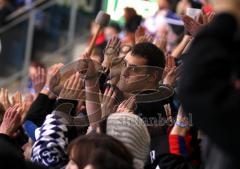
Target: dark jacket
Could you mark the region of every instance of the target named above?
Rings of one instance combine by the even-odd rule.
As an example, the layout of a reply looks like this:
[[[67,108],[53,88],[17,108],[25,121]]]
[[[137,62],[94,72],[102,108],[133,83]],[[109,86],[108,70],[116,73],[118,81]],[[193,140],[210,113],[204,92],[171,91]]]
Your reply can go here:
[[[40,166],[30,162],[25,161],[24,159],[23,152],[13,139],[6,135],[2,134],[0,134],[0,160],[1,168],[18,169],[34,169],[32,168],[39,169],[44,169],[44,167]]]
[[[40,93],[37,97],[35,101],[32,104],[27,114],[26,120],[32,121],[34,123],[38,126],[40,126],[42,125],[44,121],[46,116],[51,113],[54,107],[55,101],[57,100],[53,99],[49,99],[49,97],[47,95],[43,94]]]
[[[240,100],[240,90],[235,88],[233,80],[238,78],[240,73],[240,47],[240,39],[237,34],[238,28],[235,18],[228,14],[221,14],[215,18],[212,22],[197,35],[189,51],[189,55],[184,59],[184,63],[182,75],[180,82],[179,93],[184,109],[188,112],[191,112],[193,117],[193,123],[201,128],[210,139],[212,143],[222,150],[215,152],[221,153],[234,161],[240,160],[240,138],[237,133],[239,133],[239,122]],[[205,162],[207,164],[212,163],[212,169],[221,169],[216,160],[212,160],[217,153],[213,154],[210,153]],[[210,145],[208,148],[213,149]],[[234,168],[239,168],[236,165]],[[220,160],[225,160],[221,158]]]

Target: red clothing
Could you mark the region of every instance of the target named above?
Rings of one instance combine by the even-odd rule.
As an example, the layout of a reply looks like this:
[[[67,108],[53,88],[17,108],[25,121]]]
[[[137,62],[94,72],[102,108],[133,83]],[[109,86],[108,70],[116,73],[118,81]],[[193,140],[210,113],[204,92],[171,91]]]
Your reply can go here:
[[[191,147],[190,145],[191,137],[189,134],[185,137],[184,137],[176,135],[169,135],[169,143],[170,153],[173,154],[180,155],[186,157],[190,155],[191,153]]]
[[[96,41],[95,45],[97,46],[103,44],[105,41],[105,37],[104,33],[100,33],[97,38]]]
[[[213,10],[213,9],[211,5],[205,5],[202,9],[205,14],[207,14],[214,11]]]

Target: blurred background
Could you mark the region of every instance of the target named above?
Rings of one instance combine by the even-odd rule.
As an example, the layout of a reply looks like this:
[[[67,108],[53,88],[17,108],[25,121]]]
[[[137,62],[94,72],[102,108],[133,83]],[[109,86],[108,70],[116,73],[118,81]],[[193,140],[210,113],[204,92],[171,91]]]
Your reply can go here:
[[[139,25],[147,29],[148,32],[156,37],[159,32],[166,32],[166,26],[171,31],[167,30],[168,38],[168,52],[172,49],[176,43],[178,38],[182,37],[184,30],[183,22],[181,20],[180,16],[188,6],[196,8],[198,4],[202,4],[201,0],[108,0],[0,0],[0,87],[7,87],[10,91],[18,89],[25,90],[32,87],[29,83],[29,77],[35,73],[37,67],[42,67],[47,68],[52,64],[61,62],[65,64],[77,59],[83,53],[90,41],[91,36],[96,28],[94,21],[95,17],[101,9],[111,15],[111,20],[110,25],[101,32],[96,42],[96,47],[93,55],[97,56],[96,60],[102,61],[103,56],[103,52],[107,42],[112,36],[116,35],[121,39],[123,43],[127,43],[134,44],[134,33]],[[158,26],[162,24],[162,28]]]

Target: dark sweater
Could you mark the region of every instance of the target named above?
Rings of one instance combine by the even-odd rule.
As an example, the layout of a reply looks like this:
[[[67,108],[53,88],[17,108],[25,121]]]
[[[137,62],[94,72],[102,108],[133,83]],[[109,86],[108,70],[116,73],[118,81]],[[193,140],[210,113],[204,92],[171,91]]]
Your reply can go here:
[[[43,94],[40,93],[36,99],[32,104],[27,114],[26,120],[32,121],[34,123],[38,126],[41,126],[43,123],[47,114],[51,113],[54,107],[55,101],[55,99],[49,99],[47,95]]]

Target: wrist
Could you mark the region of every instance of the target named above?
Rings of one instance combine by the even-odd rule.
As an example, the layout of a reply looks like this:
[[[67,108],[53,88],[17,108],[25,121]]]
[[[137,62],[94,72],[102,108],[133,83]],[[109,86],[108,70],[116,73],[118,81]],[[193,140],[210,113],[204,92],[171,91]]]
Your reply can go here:
[[[171,132],[170,135],[176,135],[184,137],[187,135],[188,129],[188,128],[181,127],[179,126],[175,123],[174,127],[173,127]]]
[[[50,95],[50,90],[48,86],[46,84],[41,91],[39,92],[48,96]]]
[[[0,133],[3,134],[10,136],[10,133],[6,130],[4,130],[0,128]]]
[[[189,124],[183,121],[178,121],[178,119],[175,123],[175,125],[181,128],[187,128],[185,129],[189,128]]]
[[[183,42],[187,43],[190,42],[190,41],[192,37],[191,35],[185,35],[183,39]]]
[[[95,78],[90,78],[92,79],[86,79],[85,82],[85,86],[86,90],[88,88],[93,88],[97,86],[97,80],[99,79]],[[96,75],[96,77],[97,77],[97,76]]]

